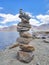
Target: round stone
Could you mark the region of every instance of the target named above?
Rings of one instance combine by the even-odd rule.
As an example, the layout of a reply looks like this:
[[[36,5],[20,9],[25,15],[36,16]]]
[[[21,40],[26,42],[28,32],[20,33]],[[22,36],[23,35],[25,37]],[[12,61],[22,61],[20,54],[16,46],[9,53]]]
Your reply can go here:
[[[29,52],[19,51],[17,53],[17,59],[22,62],[28,63],[32,61],[34,57],[34,56],[33,52]]]
[[[32,40],[31,39],[20,37],[19,39],[18,37],[16,41],[21,44],[30,44],[28,43]]]
[[[23,37],[28,38],[32,38],[32,35],[28,32],[20,32],[20,36]]]

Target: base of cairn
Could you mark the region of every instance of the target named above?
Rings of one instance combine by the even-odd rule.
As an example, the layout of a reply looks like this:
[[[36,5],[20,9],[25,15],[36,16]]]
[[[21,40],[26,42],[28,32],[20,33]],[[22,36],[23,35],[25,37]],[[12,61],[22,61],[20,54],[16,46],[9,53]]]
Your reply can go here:
[[[28,52],[20,51],[18,52],[17,53],[17,59],[22,62],[27,63],[31,62],[32,59],[33,61],[34,56],[33,52]]]

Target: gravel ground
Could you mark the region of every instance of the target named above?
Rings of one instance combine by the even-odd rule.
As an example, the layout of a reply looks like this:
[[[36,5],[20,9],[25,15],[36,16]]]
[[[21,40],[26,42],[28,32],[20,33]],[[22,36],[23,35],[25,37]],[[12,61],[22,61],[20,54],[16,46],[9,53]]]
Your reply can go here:
[[[0,51],[0,65],[38,65],[36,64],[41,65],[49,65],[49,43],[44,43],[42,39],[34,39],[29,43],[35,47],[34,55],[34,59],[29,63],[25,63],[21,62],[20,61],[16,59],[17,50],[18,52],[19,48],[18,47],[13,49],[9,49],[11,50],[7,49],[4,51]]]

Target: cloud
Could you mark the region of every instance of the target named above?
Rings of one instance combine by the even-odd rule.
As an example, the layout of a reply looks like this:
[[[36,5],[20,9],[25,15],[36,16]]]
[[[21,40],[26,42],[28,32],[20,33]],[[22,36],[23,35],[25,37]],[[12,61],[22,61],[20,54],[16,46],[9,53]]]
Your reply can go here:
[[[49,23],[49,15],[48,14],[42,15],[44,14],[41,14],[34,16],[30,13],[29,12],[25,12],[32,18],[29,20],[31,25],[40,26],[38,25],[47,24]],[[14,23],[10,25],[18,25],[16,24],[22,20],[18,17],[20,15],[18,14],[15,15],[11,14],[6,14],[0,13],[0,17],[4,18],[4,19],[0,21],[0,24],[4,24],[5,27],[7,22],[8,23],[12,22],[10,23],[14,22]],[[49,10],[48,9],[48,11],[49,11]],[[1,27],[1,26],[0,25],[0,27]]]
[[[0,28],[9,27],[5,25],[3,25],[5,26],[1,25],[0,24]]]
[[[32,25],[39,26],[39,21],[35,19],[30,19],[30,24]]]
[[[14,15],[10,14],[4,14],[0,13],[0,16],[4,18],[5,19],[1,22],[0,23],[5,24],[8,22],[9,22],[16,21],[14,22],[20,21],[20,20],[19,16],[18,18],[19,14]]]
[[[33,13],[27,12],[25,13],[27,14],[32,18],[33,18],[35,17],[31,14]]]
[[[17,27],[17,22],[16,24],[12,24],[12,25],[16,25]]]
[[[4,9],[2,8],[4,7],[0,7],[0,10]]]
[[[49,10],[45,13],[49,14]]]
[[[29,16],[30,15],[31,16],[30,23],[32,25],[39,26],[43,24],[48,24],[49,22],[49,14],[44,14],[46,15],[41,14],[34,16],[33,17],[31,13],[27,12]],[[49,9],[47,12],[49,13]]]
[[[40,20],[38,21],[41,21],[41,24],[48,24],[49,22],[49,15],[41,15],[43,14],[35,16],[38,17],[36,18]]]

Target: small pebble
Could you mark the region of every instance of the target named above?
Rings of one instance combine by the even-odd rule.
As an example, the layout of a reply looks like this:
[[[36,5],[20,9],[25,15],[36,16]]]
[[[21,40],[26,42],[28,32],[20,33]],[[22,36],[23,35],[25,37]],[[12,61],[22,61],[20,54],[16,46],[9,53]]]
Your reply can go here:
[[[35,65],[40,65],[39,62]]]

